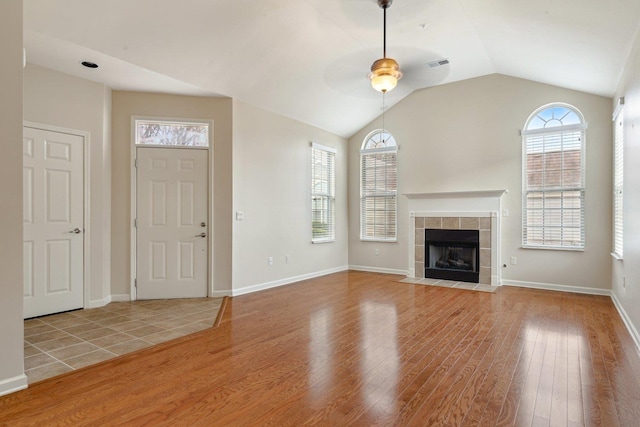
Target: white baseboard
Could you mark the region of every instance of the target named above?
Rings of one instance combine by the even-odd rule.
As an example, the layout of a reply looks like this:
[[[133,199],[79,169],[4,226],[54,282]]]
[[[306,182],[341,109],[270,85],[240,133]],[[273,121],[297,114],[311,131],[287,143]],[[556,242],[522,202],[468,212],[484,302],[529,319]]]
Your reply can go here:
[[[131,301],[131,295],[129,294],[113,294],[115,295],[111,295],[111,302],[126,302]]]
[[[528,288],[566,292],[606,296],[610,296],[612,292],[608,289],[605,289],[582,287],[555,284],[509,280],[502,279],[502,286],[510,286]]]
[[[398,275],[402,275],[410,277],[408,270],[392,269],[382,268],[366,266],[353,265],[349,265],[349,269],[352,270],[368,272],[381,273]]]
[[[209,296],[215,298],[223,297],[228,296],[232,296],[232,292],[231,290],[219,291],[215,291],[215,290],[211,292]]]
[[[234,289],[230,292],[232,296],[237,296],[255,292],[285,285],[301,281],[334,273],[348,270],[348,266],[344,266],[335,268],[301,275],[278,280],[255,285],[250,286],[238,289]]]
[[[0,381],[0,396],[1,396],[25,389],[28,387],[28,380],[25,374],[20,375],[6,379]]]
[[[614,292],[611,292],[611,296],[613,303],[622,319],[634,342],[638,351],[640,351],[640,335],[637,330],[630,318],[624,309],[622,305]]]
[[[112,302],[112,296],[110,296],[97,300],[89,300],[88,305],[83,308],[88,309],[103,307]]]

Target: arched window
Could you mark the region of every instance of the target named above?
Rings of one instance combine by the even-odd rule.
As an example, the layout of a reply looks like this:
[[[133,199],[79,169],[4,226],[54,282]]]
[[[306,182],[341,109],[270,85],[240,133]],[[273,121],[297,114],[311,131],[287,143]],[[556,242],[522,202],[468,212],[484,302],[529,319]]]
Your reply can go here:
[[[535,111],[528,119],[522,132],[523,150],[523,246],[530,247],[568,249],[583,249],[585,242],[584,213],[585,187],[585,131],[587,126],[581,113],[570,105],[557,103],[544,106]]]
[[[389,132],[382,130],[376,130],[366,137],[361,148],[361,184],[360,188],[361,204],[361,239],[377,241],[397,241],[397,145],[395,139]]]

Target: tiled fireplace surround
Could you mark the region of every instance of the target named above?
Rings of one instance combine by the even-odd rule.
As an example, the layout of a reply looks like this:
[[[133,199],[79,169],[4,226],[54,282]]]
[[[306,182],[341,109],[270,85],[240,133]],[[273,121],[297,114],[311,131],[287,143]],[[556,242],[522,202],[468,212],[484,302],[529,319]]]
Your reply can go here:
[[[424,278],[424,265],[425,249],[424,244],[425,228],[438,229],[456,229],[479,230],[480,262],[480,284],[487,284],[496,286],[500,284],[501,271],[499,267],[500,255],[500,229],[501,197],[505,190],[480,191],[445,193],[417,193],[405,194],[409,199],[409,277]]]
[[[425,246],[425,228],[430,229],[446,229],[451,230],[455,229],[474,230],[479,230],[480,269],[479,280],[479,284],[491,284],[491,217],[446,217],[420,216],[414,218],[415,231],[414,260],[415,270],[415,277],[420,278],[424,278],[425,274],[424,268]]]

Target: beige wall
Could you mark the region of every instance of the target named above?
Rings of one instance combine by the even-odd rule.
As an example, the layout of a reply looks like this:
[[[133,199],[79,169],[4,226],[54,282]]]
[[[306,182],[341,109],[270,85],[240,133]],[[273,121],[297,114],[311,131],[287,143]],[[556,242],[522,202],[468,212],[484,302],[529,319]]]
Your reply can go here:
[[[426,192],[442,192],[507,189],[508,193],[503,196],[503,207],[509,210],[510,216],[502,218],[502,263],[509,266],[502,271],[503,282],[512,281],[610,289],[611,211],[611,99],[500,75],[491,75],[417,91],[385,113],[385,125],[398,141],[399,193]],[[539,107],[552,102],[564,102],[573,105],[583,113],[588,123],[586,146],[586,248],[584,252],[521,249],[521,138],[519,132],[530,114]],[[359,150],[365,135],[382,125],[379,119],[364,128],[349,140],[350,241],[349,264],[404,271],[408,269],[408,214],[406,197],[399,197],[398,243],[360,242],[359,237]],[[517,265],[509,265],[510,255],[518,258]],[[379,249],[380,255],[375,257],[375,249]]]
[[[612,260],[613,268],[613,293],[628,316],[627,320],[631,322],[636,330],[636,339],[640,339],[637,332],[640,328],[640,194],[638,190],[640,186],[640,132],[640,32],[636,40],[614,99],[613,106],[622,95],[625,99],[624,111],[624,238],[623,261]],[[623,286],[623,278],[626,279],[626,286]]]
[[[196,97],[119,91],[114,91],[112,102],[112,138],[113,142],[112,159],[113,168],[112,181],[112,272],[112,294],[125,296],[130,294],[130,281],[131,255],[130,251],[131,225],[131,116],[142,116],[214,120],[213,151],[213,183],[214,187],[213,214],[213,290],[223,292],[231,289],[231,215],[232,134],[232,100],[227,98]]]
[[[0,162],[0,209],[2,216],[0,226],[0,312],[0,395],[26,387],[23,365],[23,320],[22,249],[22,67],[22,0],[5,0],[0,3],[0,83],[0,143],[2,147]]]
[[[89,133],[90,184],[89,221],[86,225],[90,259],[84,263],[89,269],[89,296],[90,306],[97,306],[108,303],[111,294],[110,265],[111,252],[110,247],[111,222],[110,207],[111,183],[111,142],[110,138],[111,120],[110,104],[111,100],[111,90],[104,85],[27,63],[24,73],[24,119],[31,122],[77,130]]]
[[[348,236],[347,231],[347,145],[345,139],[319,129],[252,106],[234,99],[233,105],[234,131],[233,158],[233,201],[234,211],[244,211],[244,221],[233,221],[233,292],[274,282],[286,282],[290,279],[325,271],[347,267]],[[311,223],[310,178],[311,174],[310,145],[312,141],[336,149],[336,241],[331,243],[311,244]],[[269,267],[267,260],[271,255],[275,261]],[[289,263],[285,263],[285,255],[290,255]]]

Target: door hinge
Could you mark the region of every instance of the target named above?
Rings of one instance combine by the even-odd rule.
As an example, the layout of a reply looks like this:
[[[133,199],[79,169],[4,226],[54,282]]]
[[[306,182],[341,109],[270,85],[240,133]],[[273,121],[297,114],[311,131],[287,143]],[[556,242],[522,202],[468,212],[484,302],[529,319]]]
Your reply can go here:
[[[138,218],[134,219],[134,228],[137,228],[138,226],[137,219]]]
[[[136,169],[138,166],[138,159],[136,158],[134,162],[135,166]]]
[[[137,278],[135,278],[134,281],[134,288],[137,288]]]

